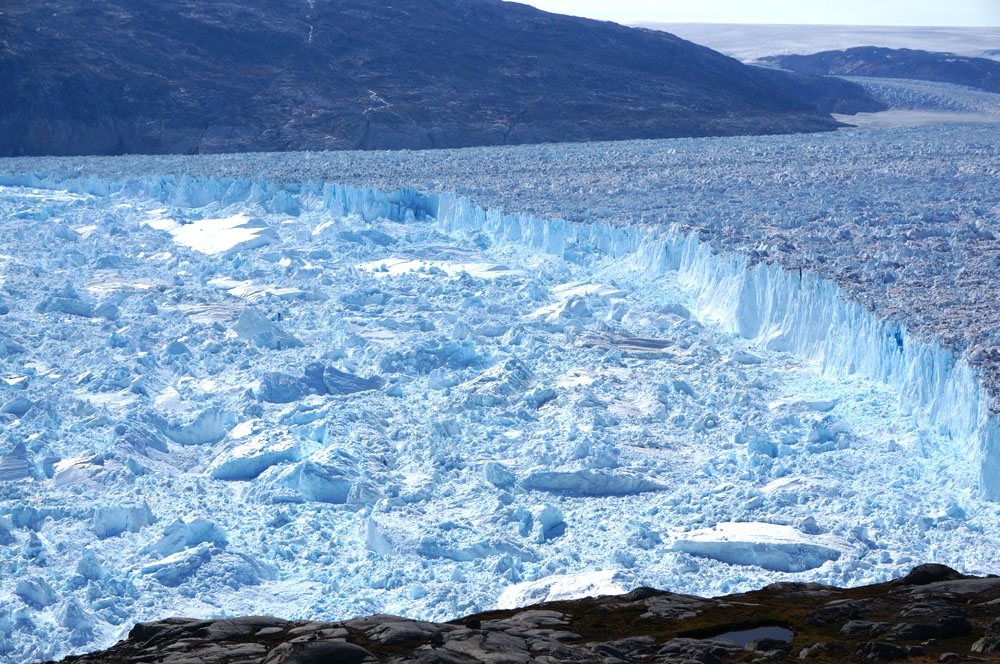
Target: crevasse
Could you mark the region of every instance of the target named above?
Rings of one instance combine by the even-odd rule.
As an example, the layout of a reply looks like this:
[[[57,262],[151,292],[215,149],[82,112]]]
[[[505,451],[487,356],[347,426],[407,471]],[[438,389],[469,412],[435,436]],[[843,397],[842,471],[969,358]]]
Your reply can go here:
[[[836,377],[855,375],[885,383],[897,392],[901,413],[912,416],[919,425],[937,429],[978,465],[980,492],[989,500],[1000,500],[1000,424],[975,369],[950,349],[912,336],[898,322],[879,318],[854,301],[832,280],[771,264],[750,264],[744,255],[719,252],[692,231],[668,225],[581,223],[485,209],[456,194],[423,194],[411,188],[389,191],[314,182],[295,185],[271,183],[263,180],[174,176],[129,179],[115,182],[93,178],[64,180],[38,173],[0,176],[1,185],[36,187],[103,196],[116,193],[149,198],[178,206],[243,203],[260,205],[270,212],[296,214],[303,210],[358,215],[369,221],[381,217],[404,222],[420,218],[432,220],[443,231],[473,230],[489,234],[496,243],[513,243],[578,262],[596,254],[627,261],[636,279],[649,279],[673,270],[690,293],[696,316],[775,351],[783,351],[819,365],[825,374]]]

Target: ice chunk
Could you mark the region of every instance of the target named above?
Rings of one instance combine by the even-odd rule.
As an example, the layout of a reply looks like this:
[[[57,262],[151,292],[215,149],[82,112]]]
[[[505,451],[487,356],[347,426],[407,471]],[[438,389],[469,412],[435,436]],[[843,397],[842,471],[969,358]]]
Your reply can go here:
[[[38,534],[37,532],[31,532],[29,535],[22,548],[24,556],[31,560],[35,560],[40,565],[45,565],[47,559],[46,544]]]
[[[461,319],[457,319],[453,325],[452,330],[451,338],[457,341],[466,340],[471,333],[471,330],[467,323]]]
[[[0,457],[0,482],[5,481],[16,481],[30,478],[32,475],[32,470],[28,462],[28,453],[24,443],[18,443],[10,452]]]
[[[378,522],[373,518],[369,517],[365,521],[362,531],[362,535],[364,539],[366,548],[380,556],[386,556],[394,552],[395,545],[385,532]]]
[[[19,418],[24,416],[33,405],[33,402],[22,396],[18,395],[5,402],[0,408],[0,414],[9,414]]]
[[[137,532],[154,521],[154,517],[148,504],[144,503],[140,505],[118,505],[98,508],[95,513],[93,521],[93,528],[98,538],[103,539],[113,537],[126,531]]]
[[[552,388],[544,387],[538,387],[524,395],[524,402],[530,405],[534,408],[540,408],[549,402],[555,399],[557,395],[556,391]]]
[[[530,551],[514,543],[502,538],[486,538],[470,543],[464,543],[441,541],[430,536],[426,536],[421,539],[417,548],[417,553],[428,558],[443,558],[461,562],[477,560],[494,556],[508,555],[518,560],[530,562],[537,562],[537,556]]]
[[[282,330],[253,307],[244,307],[234,329],[238,336],[256,346],[276,350],[299,347],[303,345],[301,341],[292,335]]]
[[[743,350],[738,350],[733,353],[733,360],[740,364],[753,365],[761,364],[764,360],[758,356]]]
[[[73,484],[92,482],[103,484],[113,484],[123,479],[129,481],[134,479],[134,474],[116,458],[110,458],[103,454],[97,454],[60,460],[53,468],[53,484],[57,487]]]
[[[97,581],[104,578],[105,572],[102,564],[93,549],[88,546],[85,548],[82,556],[76,567],[76,573],[83,577],[84,579]]]
[[[93,306],[86,302],[78,299],[72,299],[64,297],[49,297],[44,299],[36,306],[36,313],[62,313],[82,317],[90,318],[94,316]]]
[[[499,488],[506,488],[514,485],[516,481],[515,475],[501,462],[491,461],[484,464],[483,471],[484,478],[493,485]]]
[[[245,586],[255,586],[266,580],[272,580],[276,578],[275,569],[270,565],[262,563],[250,555],[230,550],[223,551],[210,549],[211,557],[198,572],[200,579],[209,578],[234,590],[238,590]]]
[[[175,442],[182,445],[199,445],[218,442],[226,436],[228,430],[231,426],[231,415],[217,408],[211,408],[200,412],[192,418],[182,416],[176,416],[172,419],[168,419],[158,416],[151,416],[152,422],[162,433]]]
[[[337,234],[337,238],[344,241],[362,244],[369,242],[377,246],[385,247],[397,243],[396,239],[380,231],[373,229],[366,229],[359,231],[342,231]]]
[[[765,456],[773,458],[777,456],[778,448],[774,443],[763,436],[755,435],[750,438],[747,443],[747,450],[748,454]]]
[[[583,282],[569,282],[555,286],[552,290],[555,294],[563,299],[567,299],[573,297],[602,297],[610,299],[623,299],[629,296],[629,292],[611,285],[597,283]]]
[[[798,529],[807,534],[815,535],[822,534],[824,531],[818,524],[814,516],[810,515],[802,519],[798,524]]]
[[[562,511],[556,507],[551,505],[546,505],[534,514],[534,538],[537,543],[543,543],[549,540],[559,537],[565,533],[567,526]]]
[[[27,604],[33,608],[40,609],[50,606],[56,602],[56,595],[55,591],[47,581],[38,577],[32,577],[30,578],[23,578],[18,581],[15,588],[15,594],[19,597]]]
[[[209,474],[215,479],[237,481],[247,481],[255,478],[270,467],[283,462],[300,460],[300,448],[294,440],[280,434],[259,434],[250,440],[223,453],[210,465]]]
[[[190,350],[182,341],[174,340],[165,347],[165,353],[169,356],[179,357],[192,354]]]
[[[17,540],[10,530],[7,524],[0,520],[0,546],[9,546],[16,543]]]
[[[210,549],[207,544],[202,544],[196,547],[176,552],[154,562],[145,565],[140,568],[140,573],[151,575],[165,586],[172,587],[179,585],[211,558]]]
[[[672,357],[672,353],[665,350],[672,345],[671,341],[659,339],[626,336],[614,334],[607,332],[585,331],[577,338],[577,342],[581,347],[590,348],[613,349],[619,351],[623,356],[632,357],[638,357],[644,359],[660,359]]]
[[[778,505],[804,503],[819,497],[835,497],[841,495],[843,489],[838,481],[827,478],[793,477],[784,477],[772,481],[763,487],[762,492]]]
[[[553,305],[540,309],[532,314],[531,317],[538,318],[543,317],[547,322],[554,323],[558,323],[562,321],[587,319],[591,318],[593,314],[584,297],[575,295],[565,300]]]
[[[163,556],[167,556],[203,543],[216,544],[222,546],[226,545],[227,539],[224,530],[212,521],[202,517],[190,516],[178,519],[165,526],[162,537],[146,548]]]
[[[273,286],[259,285],[227,277],[218,277],[207,281],[211,286],[224,290],[235,297],[242,298],[252,302],[262,301],[272,297],[282,300],[291,300],[300,299],[307,300],[311,299],[311,295],[302,289],[294,288],[282,288]]]
[[[464,404],[466,408],[497,406],[506,403],[511,397],[523,394],[527,390],[533,375],[526,365],[517,358],[512,357],[494,365],[475,378],[459,386],[460,390],[467,394]]]
[[[504,589],[497,602],[497,610],[514,609],[546,602],[560,601],[599,596],[624,594],[630,590],[633,584],[632,578],[627,573],[617,570],[604,570],[577,574],[555,575],[538,580],[511,585]]]
[[[260,376],[260,388],[257,396],[260,400],[270,403],[283,404],[297,401],[310,392],[306,384],[301,378],[278,372],[267,372]]]
[[[692,398],[697,398],[697,394],[691,385],[687,382],[680,379],[672,381],[672,387],[676,393],[686,395]]]
[[[728,522],[718,524],[714,527],[687,533],[673,542],[673,550],[710,558],[735,565],[755,565],[772,571],[799,572],[819,567],[828,561],[836,560],[851,547],[845,540],[831,535],[809,535],[791,526],[756,522],[737,523]]]
[[[110,321],[114,321],[120,319],[120,311],[118,306],[112,301],[103,301],[94,311],[94,315]]]
[[[146,426],[130,422],[116,425],[115,434],[118,440],[130,446],[141,454],[148,454],[148,450],[156,450],[160,452],[168,452],[168,443]]]
[[[455,276],[465,273],[477,278],[488,279],[493,279],[520,273],[505,266],[491,263],[458,263],[443,261],[433,261],[399,258],[391,258],[358,265],[359,269],[374,273],[379,276],[396,276],[412,272],[427,275]]]
[[[325,367],[315,363],[306,367],[305,373],[301,378],[278,372],[267,372],[260,377],[261,387],[258,395],[261,400],[272,403],[291,403],[311,394],[345,395],[374,390],[381,388],[385,381],[379,376],[365,378],[330,367]]]
[[[0,358],[23,353],[26,351],[24,346],[10,338],[10,335],[0,329]],[[12,378],[4,378],[4,382],[11,386]]]
[[[618,474],[605,471],[580,470],[576,471],[533,471],[521,483],[523,488],[574,496],[598,496],[625,495],[662,490],[666,487],[644,477],[633,475]]]
[[[260,501],[274,503],[288,503],[317,502],[335,504],[346,504],[359,480],[357,461],[347,453],[334,449],[329,449],[291,466],[273,469],[263,474],[255,481],[255,485],[248,494]]]
[[[70,644],[76,646],[83,646],[91,640],[96,622],[80,605],[77,601],[71,599],[62,606],[58,613],[57,618],[58,623],[70,632]]]
[[[332,395],[342,395],[374,390],[381,388],[385,381],[380,377],[363,378],[337,369],[333,367],[328,367],[323,370],[322,379],[328,393]]]
[[[472,342],[468,340],[459,342],[440,339],[425,342],[416,348],[411,350],[386,352],[379,358],[379,370],[384,373],[395,373],[413,370],[424,375],[442,367],[454,369],[466,368],[478,363],[481,359]]]

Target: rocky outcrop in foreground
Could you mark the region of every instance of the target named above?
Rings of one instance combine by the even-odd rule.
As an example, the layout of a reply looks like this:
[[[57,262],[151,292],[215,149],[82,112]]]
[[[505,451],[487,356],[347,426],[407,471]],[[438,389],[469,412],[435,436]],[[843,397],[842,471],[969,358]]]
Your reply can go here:
[[[907,660],[913,662],[1000,661],[1000,577],[966,577],[943,565],[923,565],[893,582],[846,590],[812,583],[778,583],[750,593],[711,599],[641,588],[624,595],[555,602],[524,609],[485,613],[442,625],[383,615],[338,622],[293,622],[271,617],[249,617],[215,621],[178,618],[135,625],[128,639],[103,652],[67,658],[65,662],[170,663],[361,664],[379,662],[432,664],[598,662],[605,664],[763,662],[802,660],[821,662],[870,662]]]

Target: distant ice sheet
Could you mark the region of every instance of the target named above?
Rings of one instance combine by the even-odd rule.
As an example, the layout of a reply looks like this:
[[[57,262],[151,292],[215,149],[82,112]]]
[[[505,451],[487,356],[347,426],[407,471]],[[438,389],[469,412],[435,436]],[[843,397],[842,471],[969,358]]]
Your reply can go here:
[[[685,39],[708,47],[743,61],[751,61],[768,55],[803,54],[861,46],[877,46],[893,48],[907,48],[955,53],[960,55],[982,57],[1000,57],[998,53],[988,53],[1000,49],[1000,27],[935,27],[869,26],[790,25],[685,23],[640,23],[639,26],[666,31]]]
[[[868,77],[847,77],[851,81],[860,85],[890,108],[886,111],[851,115],[834,114],[835,119],[861,129],[882,129],[900,127],[915,127],[948,124],[992,124],[1000,122],[1000,94],[945,83],[906,79],[892,79]]]
[[[944,124],[997,123],[997,116],[975,113],[963,113],[939,111],[929,111],[898,109],[893,109],[888,111],[850,115],[833,114],[834,118],[857,129],[880,129],[900,127],[915,127]]]

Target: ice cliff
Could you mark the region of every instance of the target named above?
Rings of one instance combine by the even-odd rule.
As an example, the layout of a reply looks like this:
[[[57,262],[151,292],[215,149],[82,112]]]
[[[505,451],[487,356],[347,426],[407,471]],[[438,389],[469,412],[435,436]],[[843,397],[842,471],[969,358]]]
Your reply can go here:
[[[663,229],[647,225],[620,227],[604,224],[575,224],[558,219],[544,219],[480,209],[465,199],[444,195],[439,198],[438,222],[445,230],[486,230],[496,241],[523,243],[535,250],[579,260],[596,252],[629,261],[635,279],[651,278],[671,269],[678,272],[680,282],[688,289],[696,315],[769,349],[788,352],[821,366],[824,372],[840,376],[856,374],[888,384],[898,393],[900,409],[958,441],[980,466],[979,487],[990,499],[1000,498],[1000,441],[997,415],[990,410],[991,399],[977,380],[977,372],[950,349],[932,340],[915,339],[899,322],[881,319],[850,299],[836,284],[808,272],[792,271],[772,263],[751,264],[745,256],[718,251],[709,243],[700,241],[697,232],[677,228]]]
[[[699,232],[679,226],[660,226],[647,223],[623,226],[605,223],[575,223],[557,218],[505,213],[501,210],[481,208],[467,198],[450,194],[425,194],[412,189],[392,191],[332,184],[307,183],[289,186],[258,179],[217,179],[181,176],[119,181],[84,179],[64,181],[41,175],[0,176],[0,184],[55,189],[105,196],[115,193],[157,200],[182,207],[204,205],[208,202],[258,204],[273,213],[295,213],[306,199],[333,216],[356,215],[367,221],[383,218],[399,222],[430,217],[443,232],[486,232],[496,243],[510,243],[579,263],[599,254],[628,261],[627,277],[641,282],[674,270],[687,290],[697,317],[772,350],[789,352],[834,376],[858,375],[887,384],[898,394],[900,409],[959,443],[979,466],[978,487],[991,500],[1000,499],[1000,419],[990,408],[992,401],[978,380],[977,371],[951,349],[933,339],[915,338],[901,323],[874,315],[829,280],[808,272],[790,270],[775,263],[753,261],[735,252],[722,252],[699,238]]]
[[[964,128],[872,134],[862,143],[842,135],[523,148],[518,150],[378,155],[257,155],[3,162],[0,217],[0,617],[0,653],[11,662],[33,661],[110,644],[136,622],[178,615],[206,618],[258,614],[333,620],[384,612],[436,620],[599,588],[653,586],[711,596],[792,579],[851,586],[890,578],[933,556],[980,575],[1000,569],[996,504],[991,502],[990,355],[946,351],[987,330],[991,313],[975,316],[990,265],[973,251],[988,249],[994,190],[984,186],[988,131]],[[917,167],[951,173],[899,200],[908,172]],[[776,158],[790,187],[763,193],[754,183]],[[982,218],[974,224],[919,219],[947,206]],[[897,151],[939,151],[938,162],[884,159]],[[854,221],[810,221],[818,203]],[[800,169],[818,154],[832,155],[829,173]],[[860,169],[878,186],[859,186]]]

